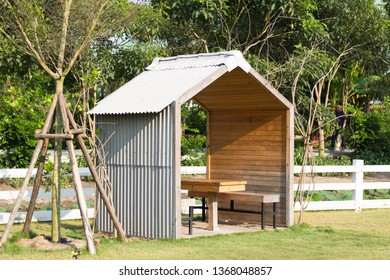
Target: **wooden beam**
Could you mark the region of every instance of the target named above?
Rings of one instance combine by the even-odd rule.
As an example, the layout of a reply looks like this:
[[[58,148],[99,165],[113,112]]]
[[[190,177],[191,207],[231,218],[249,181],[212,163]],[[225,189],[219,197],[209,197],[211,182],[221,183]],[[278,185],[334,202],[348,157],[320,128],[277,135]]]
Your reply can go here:
[[[75,137],[71,134],[35,134],[35,138],[42,139],[60,139],[71,140]]]
[[[85,134],[85,130],[83,129],[71,129],[68,131],[66,131],[67,133],[75,135],[78,134]]]

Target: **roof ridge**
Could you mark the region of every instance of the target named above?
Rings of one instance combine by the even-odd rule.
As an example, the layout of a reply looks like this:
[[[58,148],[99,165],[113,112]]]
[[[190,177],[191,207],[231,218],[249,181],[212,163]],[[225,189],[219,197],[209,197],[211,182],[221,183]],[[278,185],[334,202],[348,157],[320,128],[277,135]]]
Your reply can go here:
[[[236,50],[229,51],[210,53],[205,53],[182,55],[167,57],[161,57],[155,58],[151,64],[145,69],[148,71],[164,71],[178,69],[200,68],[203,67],[216,67],[224,65],[228,68],[228,71],[230,71],[238,66],[244,70],[245,72],[249,72],[251,67],[247,61],[244,58],[241,52]]]

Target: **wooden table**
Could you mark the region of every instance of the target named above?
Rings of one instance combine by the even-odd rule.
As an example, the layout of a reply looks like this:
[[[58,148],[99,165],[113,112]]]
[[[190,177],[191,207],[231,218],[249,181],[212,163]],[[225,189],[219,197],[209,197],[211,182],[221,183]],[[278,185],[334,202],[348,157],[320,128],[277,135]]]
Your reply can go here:
[[[207,193],[208,219],[208,229],[212,231],[218,230],[218,207],[217,194],[221,192],[225,192],[244,191],[245,189],[246,181],[223,180],[215,179],[202,179],[186,178],[181,179],[181,188],[185,190],[194,191],[201,191]]]

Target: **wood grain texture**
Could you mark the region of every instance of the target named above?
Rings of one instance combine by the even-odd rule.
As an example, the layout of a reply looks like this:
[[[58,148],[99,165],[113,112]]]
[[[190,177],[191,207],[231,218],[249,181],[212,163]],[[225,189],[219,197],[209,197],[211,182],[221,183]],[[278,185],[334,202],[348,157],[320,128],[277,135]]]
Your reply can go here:
[[[290,162],[287,142],[288,136],[286,110],[276,110],[271,106],[273,110],[256,110],[230,111],[212,111],[208,113],[209,117],[208,153],[210,179],[247,180],[246,192],[262,192],[273,193],[281,198],[281,202],[277,204],[278,219],[277,217],[278,226],[286,226],[286,195],[288,172],[287,166]],[[249,196],[247,200],[237,202],[238,209],[253,211],[260,207],[258,198]],[[255,215],[251,214],[239,215],[244,222],[252,222],[260,218]],[[221,196],[218,204],[228,206],[229,198]],[[231,219],[238,213],[224,213],[222,217]],[[237,100],[230,99],[233,104]],[[267,224],[273,220],[267,220]]]

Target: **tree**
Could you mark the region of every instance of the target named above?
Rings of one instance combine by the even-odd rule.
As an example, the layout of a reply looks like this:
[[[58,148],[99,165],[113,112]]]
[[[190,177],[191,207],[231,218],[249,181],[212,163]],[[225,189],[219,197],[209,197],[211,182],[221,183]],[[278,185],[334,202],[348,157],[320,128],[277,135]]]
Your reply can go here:
[[[64,81],[82,53],[87,49],[93,40],[108,37],[129,20],[133,11],[134,5],[124,0],[101,0],[97,1],[65,0],[56,1],[32,0],[0,0],[0,32],[7,38],[15,43],[22,43],[23,52],[35,59],[42,68],[54,81],[56,94],[63,94],[64,88]],[[53,197],[53,222],[52,241],[60,241],[59,222],[59,174],[61,159],[62,141],[55,140],[55,159]],[[56,128],[57,134],[62,132],[60,111],[57,107]]]
[[[354,51],[350,52],[342,62],[340,69],[340,74],[337,78],[338,82],[342,84],[341,92],[336,93],[339,97],[338,101],[345,105],[349,103],[348,97],[352,95],[351,91],[353,82],[356,78],[366,76],[366,77],[375,75],[379,76],[383,76],[389,67],[389,43],[390,27],[389,17],[383,9],[371,0],[354,1],[350,0],[345,1],[326,0],[322,1],[318,1],[318,10],[316,16],[327,25],[329,31],[331,43],[324,49],[336,55],[346,49],[354,47]]]
[[[195,0],[188,1],[180,0],[153,0],[152,3],[156,8],[161,9],[165,16],[178,26],[181,34],[183,25],[186,30],[183,34],[192,39],[182,40],[177,43],[188,42],[187,52],[226,50],[236,49],[241,51],[245,54],[254,54],[268,61],[282,61],[286,59],[296,43],[304,38],[323,37],[324,33],[324,25],[313,17],[313,11],[317,8],[314,0],[275,1],[229,0],[214,1],[210,0],[205,1]],[[172,34],[168,39],[168,43],[174,44],[178,41],[171,40]],[[178,34],[181,38],[183,35]]]

